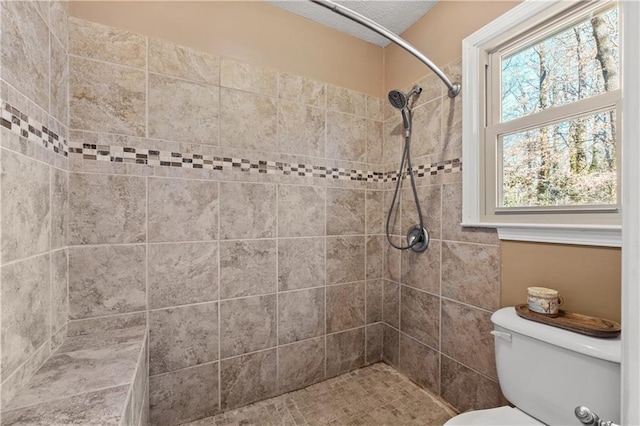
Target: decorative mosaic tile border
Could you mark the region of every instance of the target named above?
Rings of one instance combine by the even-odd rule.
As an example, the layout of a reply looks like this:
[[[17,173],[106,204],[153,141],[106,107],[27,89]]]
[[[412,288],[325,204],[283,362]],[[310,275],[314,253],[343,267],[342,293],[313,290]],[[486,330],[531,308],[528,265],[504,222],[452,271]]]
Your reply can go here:
[[[31,142],[41,145],[64,157],[68,157],[69,153],[67,140],[62,137],[51,130],[38,121],[28,116],[5,101],[1,101],[2,105],[2,109],[0,117],[0,125],[13,133],[18,135],[26,139]]]
[[[340,168],[334,168],[316,165],[236,158],[210,156],[197,154],[124,147],[71,142],[70,153],[74,155],[82,155],[83,160],[98,161],[170,167],[227,171],[239,171],[249,173],[254,173],[291,175],[305,177],[328,178],[343,180],[373,182],[392,182],[397,180],[397,171],[379,172]],[[460,159],[453,159],[424,165],[415,166],[416,177],[421,177],[443,173],[460,172],[462,165]],[[407,175],[405,171],[403,178]]]
[[[277,174],[353,181],[374,182],[395,182],[397,178],[397,171],[378,172],[343,168],[335,168],[317,165],[222,157],[206,155],[115,146],[78,143],[71,142],[71,147],[65,139],[35,120],[4,101],[0,101],[2,106],[0,117],[0,125],[31,142],[41,145],[64,157],[68,157],[70,153],[74,155],[81,155],[84,160],[102,161],[145,165],[226,171],[237,171],[249,173]],[[420,165],[414,168],[417,178],[443,173],[461,172],[462,165],[459,158],[440,162]],[[406,171],[402,175],[403,180],[407,175]]]

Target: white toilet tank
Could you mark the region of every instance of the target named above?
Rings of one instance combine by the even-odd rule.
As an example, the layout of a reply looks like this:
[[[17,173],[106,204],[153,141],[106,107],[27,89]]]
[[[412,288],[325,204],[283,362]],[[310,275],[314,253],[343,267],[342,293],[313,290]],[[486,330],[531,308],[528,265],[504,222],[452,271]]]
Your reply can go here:
[[[520,318],[513,307],[499,309],[493,315],[497,372],[501,389],[507,400],[529,415],[548,425],[581,425],[574,415],[575,406],[585,405],[604,420],[620,424],[620,377],[621,343],[620,338],[610,339],[594,338]]]

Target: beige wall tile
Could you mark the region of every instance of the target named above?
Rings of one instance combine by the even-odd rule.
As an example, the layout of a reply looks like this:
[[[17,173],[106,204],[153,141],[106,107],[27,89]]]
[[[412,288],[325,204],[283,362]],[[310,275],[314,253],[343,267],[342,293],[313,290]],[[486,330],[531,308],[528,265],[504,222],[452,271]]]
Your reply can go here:
[[[382,356],[384,344],[384,329],[386,326],[382,323],[375,323],[366,327],[366,363],[371,364],[382,361]]]
[[[197,241],[217,239],[218,227],[218,182],[213,182],[189,180],[150,178],[148,196],[148,218],[149,242],[176,241]]]
[[[279,372],[278,381],[278,392],[288,392],[306,387],[320,381],[324,378],[325,356],[325,340],[323,336],[318,338],[299,342],[284,346],[278,347],[278,368]]]
[[[498,244],[499,242],[496,230],[491,228],[469,228],[461,227],[462,217],[462,185],[458,183],[443,185],[442,190],[442,210],[448,213],[442,216],[442,239],[449,240],[488,244]]]
[[[0,59],[2,63],[1,75],[4,80],[42,108],[49,109],[49,32],[46,22],[39,16],[35,2],[12,2],[2,2],[2,18]]]
[[[365,282],[358,282],[349,284],[335,285],[327,287],[326,292],[327,333],[332,333],[349,329],[365,325]]]
[[[452,99],[447,97],[443,98],[442,123],[442,150],[446,153],[455,152],[462,149],[462,96],[458,95],[457,97]]]
[[[218,242],[201,242],[193,243],[149,244],[148,275],[149,309],[187,304],[214,301],[218,299]]]
[[[384,213],[383,232],[380,233],[386,233],[386,222],[389,209],[393,208],[389,224],[389,231],[391,235],[406,235],[402,228],[401,217],[402,207],[401,194],[400,190],[394,203],[392,206],[394,191],[383,191],[383,199],[382,204],[385,214]]]
[[[69,116],[68,111],[68,90],[69,68],[68,56],[63,46],[55,37],[51,37],[50,78],[49,91],[50,89],[50,99],[49,110],[51,115],[57,119],[64,125],[68,125]]]
[[[49,254],[40,256],[2,267],[0,271],[0,278],[2,285],[0,292],[0,334],[2,345],[2,352],[0,358],[0,369],[2,373],[2,378],[5,379],[33,354],[38,348],[48,340],[50,323],[49,313],[50,305],[50,289]]]
[[[476,410],[497,407],[505,404],[506,402],[502,396],[500,390],[498,383],[489,379],[445,356],[442,356],[441,391],[441,396],[457,410],[461,412],[471,409]]]
[[[379,279],[380,280],[366,280],[366,320],[367,324],[378,322],[382,320],[383,292],[383,280]]]
[[[324,334],[325,330],[325,288],[315,288],[283,293],[278,294],[278,312],[279,344],[284,344],[316,337]]]
[[[380,191],[368,190],[366,193],[366,234],[370,235],[375,234],[385,234],[386,209],[389,207],[384,202],[384,192]]]
[[[327,284],[335,284],[359,281],[364,280],[365,274],[365,241],[364,237],[327,237],[327,278]]]
[[[236,61],[228,58],[222,58],[220,76],[220,84],[221,86],[274,97],[277,96],[277,72],[273,69]]]
[[[69,311],[70,319],[80,319],[146,310],[146,270],[145,266],[146,252],[144,245],[119,246],[79,247],[71,248],[69,252]]]
[[[50,243],[50,215],[51,217],[49,167],[26,157],[3,149],[0,161],[0,171],[1,175],[0,188],[2,204],[0,208],[0,218],[2,225],[1,248],[1,260],[5,263],[48,251]]]
[[[211,416],[218,411],[218,391],[219,387],[218,374],[218,363],[211,363],[161,375],[150,377],[149,384],[150,424],[161,426],[169,426]]]
[[[366,95],[344,88],[331,85],[328,85],[327,90],[327,109],[335,111],[360,116],[365,116],[366,110]]]
[[[440,348],[440,298],[436,296],[405,286],[401,286],[401,299],[400,330],[423,343],[436,349]]]
[[[278,185],[278,236],[283,237],[316,236],[325,235],[325,204],[326,192],[325,188],[308,186],[300,186]]]
[[[366,120],[366,162],[378,165],[382,162],[383,154],[383,123],[380,121]]]
[[[67,245],[68,234],[69,210],[69,199],[68,186],[69,180],[68,173],[55,168],[51,168],[51,248],[55,249],[63,247]]]
[[[383,278],[384,274],[384,262],[383,258],[386,245],[388,244],[385,237],[380,235],[367,237],[366,248],[366,280]]]
[[[68,268],[67,249],[51,252],[51,329],[52,333],[56,332],[68,322],[69,316],[68,293]]]
[[[339,375],[360,367],[364,366],[365,362],[365,327],[333,334],[327,335],[326,340],[327,359],[326,364],[327,376],[331,377]]]
[[[439,185],[417,187],[418,198],[422,212],[424,225],[428,232],[431,239],[441,239],[441,186]],[[419,218],[412,189],[411,190],[409,182],[407,182],[407,188],[401,191],[402,201],[401,218],[401,229],[406,232],[412,227],[419,224]]]
[[[277,384],[276,376],[277,364],[276,349],[273,349],[226,360],[221,361],[221,409],[225,410],[241,406],[273,396],[276,392]]]
[[[382,317],[384,322],[396,328],[400,327],[399,317],[400,319],[400,293],[399,284],[386,280],[383,283],[383,304]]]
[[[430,102],[413,110],[412,140],[411,141],[412,154],[416,157],[441,152],[441,125],[442,103],[439,99]]]
[[[276,236],[276,186],[271,184],[235,183],[222,182],[220,186],[220,219],[221,239],[271,238]]]
[[[277,303],[276,295],[271,295],[222,301],[220,307],[220,346],[220,357],[226,358],[273,347],[277,345],[276,307]]]
[[[359,190],[332,188],[327,188],[327,235],[361,235],[365,233],[365,190]]]
[[[134,177],[71,173],[69,177],[69,244],[137,243],[146,241],[146,183],[144,178]]]
[[[218,302],[209,303],[149,311],[149,375],[154,375],[218,360]]]
[[[366,117],[372,120],[378,121],[382,121],[384,119],[383,114],[383,105],[387,100],[386,95],[383,99],[376,97],[366,95]]]
[[[283,100],[278,101],[278,151],[282,153],[291,154],[296,154],[320,157],[324,157],[325,153],[325,110]]]
[[[253,240],[246,241],[220,242],[220,299],[273,293],[277,291],[277,274],[276,269],[277,259],[276,240]]]
[[[401,255],[401,261],[402,275],[401,280],[403,284],[435,294],[440,294],[441,255],[442,243],[440,240],[430,240],[428,248],[425,252],[419,253],[408,250],[403,251]]]
[[[150,73],[148,85],[148,135],[152,138],[189,142],[210,145],[218,145],[219,87]]]
[[[162,74],[169,75],[189,80],[203,82],[211,84],[218,85],[220,80],[220,58],[216,55],[171,43],[154,39],[149,39],[148,54],[149,71]]]
[[[350,161],[362,162],[366,161],[366,119],[355,116],[331,111],[327,111],[327,131],[326,154],[327,158]]]
[[[404,334],[400,334],[400,371],[407,375],[410,379],[424,388],[436,394],[440,392],[440,354],[435,350],[411,338]]]
[[[279,290],[282,291],[321,286],[325,285],[325,242],[324,238],[297,238],[293,239],[278,239],[278,272]]]
[[[325,108],[326,104],[326,84],[322,82],[311,80],[300,76],[284,73],[278,73],[278,98],[284,99],[308,105]]]
[[[60,1],[50,1],[50,28],[52,35],[58,39],[66,51],[68,49],[69,27],[69,2],[65,0]]]
[[[494,339],[490,333],[493,329],[493,325],[490,319],[491,313],[447,300],[442,300],[442,352],[460,362],[496,380],[497,376],[495,362]]]
[[[74,55],[139,68],[146,68],[146,37],[141,36],[130,32],[71,17],[69,21],[69,52]]]
[[[99,132],[115,133],[136,136],[145,136],[146,88],[146,73],[143,71],[71,56],[70,61],[70,80],[69,85],[70,101],[70,127]],[[126,98],[126,102],[121,101]]]
[[[442,250],[442,292],[443,296],[492,311],[498,309],[500,296],[500,246],[480,245],[450,242],[444,242]]]
[[[383,139],[382,162],[384,164],[393,164],[394,169],[397,170],[401,157],[405,141],[403,122],[399,111],[394,110],[391,118],[384,122],[383,129]]]
[[[221,88],[221,99],[220,126],[221,129],[220,145],[224,147],[266,151],[277,151],[277,109],[275,99],[230,89]]]
[[[399,338],[400,334],[398,330],[390,326],[385,324],[384,327],[384,344],[382,358],[384,362],[399,369]]]

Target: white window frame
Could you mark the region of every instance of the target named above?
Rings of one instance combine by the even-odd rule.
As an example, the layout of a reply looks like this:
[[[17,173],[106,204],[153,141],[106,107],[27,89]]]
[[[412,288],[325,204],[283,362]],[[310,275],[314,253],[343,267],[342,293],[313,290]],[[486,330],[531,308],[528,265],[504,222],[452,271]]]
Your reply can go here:
[[[487,52],[492,50],[505,40],[530,27],[539,25],[565,10],[573,9],[579,2],[527,0],[462,41],[462,58],[463,64],[462,83],[464,100],[462,105],[463,125],[463,197],[462,226],[497,228],[499,239],[554,243],[620,247],[622,238],[619,213],[614,221],[583,224],[572,224],[571,214],[563,214],[564,221],[550,221],[549,215],[526,214],[519,219],[498,220],[485,214],[485,144],[480,142],[484,137],[485,128],[486,89],[487,85],[485,69],[488,59]],[[618,123],[622,122],[620,102],[616,106],[616,114],[619,114]],[[606,2],[598,2],[601,7]],[[622,188],[619,181],[618,192]],[[579,102],[591,102],[587,99]],[[618,167],[622,163],[619,158]],[[622,139],[618,136],[618,143]]]

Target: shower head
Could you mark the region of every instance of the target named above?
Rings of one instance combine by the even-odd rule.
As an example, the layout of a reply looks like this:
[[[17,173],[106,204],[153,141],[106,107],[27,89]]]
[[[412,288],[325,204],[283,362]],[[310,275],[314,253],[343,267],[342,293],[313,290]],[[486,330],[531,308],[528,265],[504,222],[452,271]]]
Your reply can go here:
[[[394,108],[402,110],[407,106],[407,97],[404,93],[399,90],[393,90],[389,92],[388,97],[390,103]]]
[[[413,95],[418,95],[422,92],[422,88],[416,85],[412,89],[408,94],[404,94],[401,90],[393,90],[389,92],[388,97],[390,104],[395,108],[401,110],[407,107],[410,99]]]

